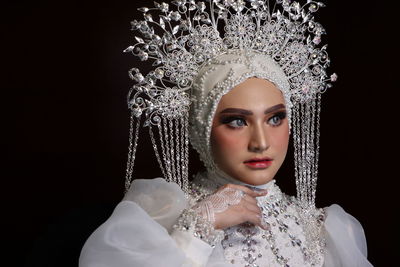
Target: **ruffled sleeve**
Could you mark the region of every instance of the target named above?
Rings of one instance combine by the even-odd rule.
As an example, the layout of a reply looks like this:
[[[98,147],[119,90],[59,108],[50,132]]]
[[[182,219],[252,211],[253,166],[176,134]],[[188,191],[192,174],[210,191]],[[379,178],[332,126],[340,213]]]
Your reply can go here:
[[[367,246],[364,231],[359,221],[349,214],[344,211],[339,205],[334,204],[326,208],[325,209],[327,217],[325,221],[326,241],[326,247],[324,267],[368,267],[373,265],[367,260]]]
[[[183,210],[188,204],[185,196],[177,184],[167,182],[161,178],[147,180],[139,179],[133,181],[132,185],[123,200],[118,204],[110,218],[93,233],[86,242],[81,252],[79,263],[79,267],[141,267],[146,266],[150,267],[204,266],[212,252],[211,246],[190,234],[174,230],[172,227]]]

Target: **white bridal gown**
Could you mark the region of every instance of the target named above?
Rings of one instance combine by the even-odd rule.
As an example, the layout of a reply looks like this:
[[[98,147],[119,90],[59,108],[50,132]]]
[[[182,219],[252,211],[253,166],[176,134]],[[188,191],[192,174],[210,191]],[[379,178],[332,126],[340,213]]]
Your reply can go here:
[[[266,221],[270,224],[270,230],[264,230],[247,223],[224,229],[225,239],[214,247],[197,238],[191,232],[176,230],[172,227],[181,213],[189,204],[178,184],[167,182],[161,178],[146,180],[134,180],[130,189],[122,201],[118,204],[110,218],[91,235],[83,247],[79,261],[79,267],[176,267],[187,266],[228,267],[305,266],[345,267],[372,266],[368,261],[366,241],[363,229],[359,222],[336,204],[323,209],[325,216],[322,231],[326,245],[322,251],[318,246],[316,257],[319,261],[311,262],[302,224],[297,221],[298,216],[293,199],[281,192],[274,180],[260,187],[267,189],[268,195],[258,198],[259,205],[269,217]],[[198,174],[195,180],[205,191],[211,193],[221,185],[230,182],[221,178],[209,180],[206,174]]]

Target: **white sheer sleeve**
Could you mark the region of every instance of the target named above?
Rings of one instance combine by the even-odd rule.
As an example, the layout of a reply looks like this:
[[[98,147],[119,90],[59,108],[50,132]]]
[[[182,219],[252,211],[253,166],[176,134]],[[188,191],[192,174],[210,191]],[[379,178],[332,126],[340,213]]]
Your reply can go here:
[[[132,182],[132,185],[126,194],[123,200],[128,200],[137,203],[150,217],[161,225],[170,232],[174,223],[181,213],[187,206],[187,201],[183,191],[181,189],[176,183],[168,183],[162,178],[157,178],[153,179],[137,179]]]
[[[203,241],[185,233],[172,231],[172,226],[176,221],[182,211],[187,205],[187,201],[183,193],[177,184],[167,182],[161,178],[147,180],[134,180],[130,189],[122,201],[118,204],[110,218],[93,233],[86,242],[82,250],[79,261],[79,267],[140,267],[147,266],[151,267],[205,266],[213,249]]]
[[[326,249],[324,267],[367,267],[372,266],[367,259],[367,247],[366,240],[363,229],[359,221],[349,214],[344,211],[339,205],[334,204],[326,208],[325,209],[327,216],[325,221],[326,239],[327,244]]]

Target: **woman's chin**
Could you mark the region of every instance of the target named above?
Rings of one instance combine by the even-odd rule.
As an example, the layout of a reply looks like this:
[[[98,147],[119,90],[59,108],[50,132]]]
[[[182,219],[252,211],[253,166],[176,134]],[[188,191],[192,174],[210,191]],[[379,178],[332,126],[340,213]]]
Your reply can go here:
[[[268,170],[260,171],[256,171],[258,172],[251,170],[253,171],[247,171],[241,172],[240,179],[238,176],[236,179],[242,182],[247,184],[256,186],[265,184],[272,180],[274,177]]]

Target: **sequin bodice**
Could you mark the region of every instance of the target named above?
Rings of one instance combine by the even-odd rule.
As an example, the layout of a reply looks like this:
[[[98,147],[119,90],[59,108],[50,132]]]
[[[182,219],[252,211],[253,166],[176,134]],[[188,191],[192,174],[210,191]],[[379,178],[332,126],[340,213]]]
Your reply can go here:
[[[276,184],[274,180],[263,186],[268,190],[268,195],[258,198],[258,204],[262,209],[263,218],[266,224],[270,226],[270,230],[264,230],[249,223],[244,223],[236,226],[230,227],[224,230],[225,236],[221,243],[224,250],[225,259],[234,266],[256,267],[271,266],[323,266],[324,242],[321,234],[316,235],[318,238],[311,239],[308,234],[306,224],[314,224],[312,230],[321,233],[323,223],[324,215],[322,210],[317,210],[316,215],[312,218],[316,218],[315,222],[309,221],[305,221],[297,203],[296,198],[288,196],[282,192]],[[193,198],[198,200],[203,196],[213,193],[221,184],[221,180],[217,181],[208,179],[204,176],[198,175],[195,180],[193,194]]]

